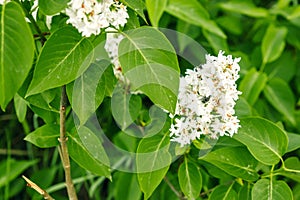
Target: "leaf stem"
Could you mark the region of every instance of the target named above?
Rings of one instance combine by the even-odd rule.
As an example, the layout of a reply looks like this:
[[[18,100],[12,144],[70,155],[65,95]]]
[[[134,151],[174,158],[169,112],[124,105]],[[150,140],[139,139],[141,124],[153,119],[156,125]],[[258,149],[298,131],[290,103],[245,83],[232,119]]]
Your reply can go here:
[[[182,200],[185,199],[181,194],[181,193],[176,190],[176,189],[168,179],[165,175],[164,180],[170,188],[175,194],[178,198]]]
[[[62,86],[61,96],[60,107],[60,137],[59,139],[60,143],[60,147],[59,149],[61,158],[65,173],[65,178],[68,195],[70,200],[77,200],[77,197],[75,189],[72,180],[71,176],[70,161],[67,146],[67,140],[65,124],[66,118],[66,106],[67,104],[66,85]]]

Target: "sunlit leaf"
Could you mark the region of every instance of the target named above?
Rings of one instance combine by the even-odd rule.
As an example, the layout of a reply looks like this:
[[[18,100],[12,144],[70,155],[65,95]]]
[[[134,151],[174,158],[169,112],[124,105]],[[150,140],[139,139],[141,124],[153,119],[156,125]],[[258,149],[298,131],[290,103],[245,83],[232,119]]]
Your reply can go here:
[[[31,68],[34,54],[34,43],[33,36],[29,27],[25,20],[25,16],[22,9],[18,3],[14,2],[10,2],[1,6],[0,23],[0,89],[0,105],[2,110],[4,110],[9,102],[14,96],[25,80],[30,69]]]
[[[24,139],[25,140],[41,148],[47,148],[56,146],[59,144],[58,139],[60,135],[60,132],[59,125],[55,125],[47,124],[45,125],[40,127],[36,129],[32,132],[27,135]]]
[[[93,46],[88,39],[82,38],[80,34],[74,29],[70,27],[65,27],[58,30],[52,34],[45,44],[39,56],[36,64],[32,81],[28,89],[27,96],[39,93],[49,89],[61,86],[69,83],[74,80],[82,74],[88,67],[93,57]]]
[[[53,15],[60,12],[61,11],[65,8],[67,7],[67,3],[71,0],[39,0],[38,3],[39,8],[44,14],[49,15]]]
[[[285,132],[272,122],[262,118],[256,117],[247,118],[241,119],[240,123],[241,127],[239,129],[238,133],[233,136],[233,138],[246,145],[249,150],[254,157],[259,161],[267,165],[273,165],[278,163],[282,155],[286,152],[288,144],[288,138]]]
[[[132,90],[138,90],[144,93],[157,105],[171,112],[174,112],[177,100],[177,95],[179,84],[179,70],[176,53],[173,47],[167,39],[161,32],[154,28],[148,27],[137,28],[124,33],[125,38],[121,42],[119,48],[119,58],[124,74],[130,81]]]
[[[158,27],[159,20],[162,15],[163,12],[167,4],[167,0],[145,0],[146,6],[150,20],[153,26]]]
[[[273,180],[273,181],[266,179],[261,179],[254,184],[252,191],[252,199],[268,200],[272,199],[281,200],[293,200],[292,192],[288,185],[283,181],[279,181]]]

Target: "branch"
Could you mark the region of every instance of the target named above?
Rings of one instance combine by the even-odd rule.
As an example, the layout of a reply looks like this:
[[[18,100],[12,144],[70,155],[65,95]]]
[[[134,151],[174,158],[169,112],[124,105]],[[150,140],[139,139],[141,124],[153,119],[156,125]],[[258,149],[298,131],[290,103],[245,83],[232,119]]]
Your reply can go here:
[[[27,186],[33,189],[37,192],[44,197],[44,199],[50,200],[54,200],[55,199],[51,197],[46,191],[42,189],[37,185],[29,179],[23,175],[22,174],[22,178],[27,182]]]
[[[64,169],[65,173],[65,178],[68,195],[70,200],[77,200],[77,197],[75,189],[72,180],[71,175],[70,162],[67,145],[66,128],[65,129],[66,112],[67,98],[66,91],[66,87],[65,84],[62,88],[60,106],[60,137],[59,139],[60,143],[60,147],[59,149],[60,155]]]
[[[176,189],[168,179],[165,175],[164,180],[170,188],[180,200],[184,200],[185,199],[181,194],[181,193],[176,190]]]

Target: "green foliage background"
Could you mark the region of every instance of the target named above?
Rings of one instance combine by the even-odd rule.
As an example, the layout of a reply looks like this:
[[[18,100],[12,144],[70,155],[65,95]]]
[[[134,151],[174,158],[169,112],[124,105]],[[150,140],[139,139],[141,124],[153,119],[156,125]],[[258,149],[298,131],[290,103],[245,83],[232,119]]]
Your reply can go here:
[[[144,130],[152,124],[153,127],[161,125],[151,117],[150,105],[154,104],[170,111],[174,110],[176,98],[167,88],[174,87],[179,82],[164,83],[166,87],[160,86],[158,95],[156,85],[139,88],[146,95],[128,95],[125,88],[113,89],[116,84],[111,67],[105,62],[96,61],[103,51],[95,48],[105,40],[104,34],[96,37],[84,38],[72,27],[64,22],[68,19],[63,13],[54,17],[49,31],[45,23],[46,16],[58,13],[66,7],[67,0],[40,0],[37,21],[33,22],[30,13],[33,1],[17,1],[1,6],[0,69],[0,154],[0,199],[42,199],[31,189],[27,187],[20,174],[25,174],[57,199],[67,199],[64,186],[63,170],[57,150],[59,131],[59,109],[60,87],[66,84],[69,102],[67,123],[69,152],[72,159],[72,173],[79,199],[184,199],[260,199],[300,199],[300,124],[300,6],[298,1],[292,0],[267,1],[253,0],[242,1],[232,0],[225,1],[191,0],[121,0],[128,7],[130,18],[124,30],[134,30],[120,48],[127,48],[133,40],[145,35],[144,44],[152,44],[155,39],[162,42],[158,45],[169,48],[170,63],[165,63],[166,59],[158,58],[151,60],[156,51],[144,52],[140,46],[132,51],[144,59],[132,60],[127,54],[119,59],[124,65],[125,72],[147,61],[164,64],[178,72],[173,74],[178,82],[179,71],[183,74],[185,69],[194,67],[180,57],[176,60],[176,54],[169,42],[155,27],[167,28],[186,34],[202,45],[208,53],[216,55],[221,50],[236,57],[241,57],[241,77],[238,83],[239,90],[243,92],[235,110],[241,122],[240,132],[232,138],[220,138],[213,147],[203,141],[197,141],[187,148],[176,147],[175,153],[181,156],[173,162],[164,147],[169,147],[168,122],[157,136],[142,139],[130,137],[122,132],[133,122],[118,118],[119,114],[130,115],[136,124]],[[113,169],[118,167],[110,164],[130,165],[123,156],[111,158],[101,141],[93,131],[84,125],[95,110],[103,131],[116,145],[129,152],[147,153],[157,149],[163,149],[159,154],[150,156],[146,163],[142,158],[136,157],[137,168],[147,165],[157,167],[161,158],[170,165],[155,171],[138,173],[127,173]],[[204,52],[196,52],[187,40],[178,40],[172,44],[182,53],[193,55],[196,60],[201,60]],[[123,95],[122,103],[130,105],[131,110],[122,109],[125,113],[119,113],[111,109],[112,97],[119,94]],[[87,90],[82,90],[81,97],[73,96],[73,87],[88,86],[96,91],[97,99],[88,99],[90,95]],[[163,79],[162,72],[150,64],[144,68],[160,78],[151,81],[161,84]],[[82,127],[76,131],[71,109],[75,112]],[[102,78],[96,85],[83,77],[94,75]],[[96,102],[83,109],[77,106],[91,101]],[[134,73],[129,78],[134,83],[139,81]],[[208,149],[207,155],[199,155],[199,150]],[[25,15],[30,19],[31,23],[25,21]],[[124,121],[118,127],[116,121]],[[147,79],[147,74],[141,78]]]

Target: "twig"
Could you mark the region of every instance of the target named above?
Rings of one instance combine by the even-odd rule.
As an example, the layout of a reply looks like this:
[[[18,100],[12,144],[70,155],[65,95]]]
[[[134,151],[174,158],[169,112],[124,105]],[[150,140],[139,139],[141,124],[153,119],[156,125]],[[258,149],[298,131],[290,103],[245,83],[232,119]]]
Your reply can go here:
[[[42,189],[37,185],[29,179],[23,175],[22,174],[22,178],[27,182],[27,186],[33,189],[37,192],[44,197],[44,199],[50,200],[54,200],[55,199],[51,197],[46,191]]]
[[[60,143],[60,147],[59,149],[61,158],[65,173],[65,178],[68,195],[70,200],[77,200],[77,197],[75,189],[72,180],[71,176],[70,161],[67,146],[67,141],[65,124],[66,116],[66,108],[67,100],[66,91],[66,87],[65,84],[62,88],[60,106],[60,137],[59,139]]]
[[[175,194],[179,199],[184,200],[185,199],[181,194],[181,193],[177,191],[170,181],[169,181],[167,177],[165,175],[164,180],[168,185],[170,188]]]

